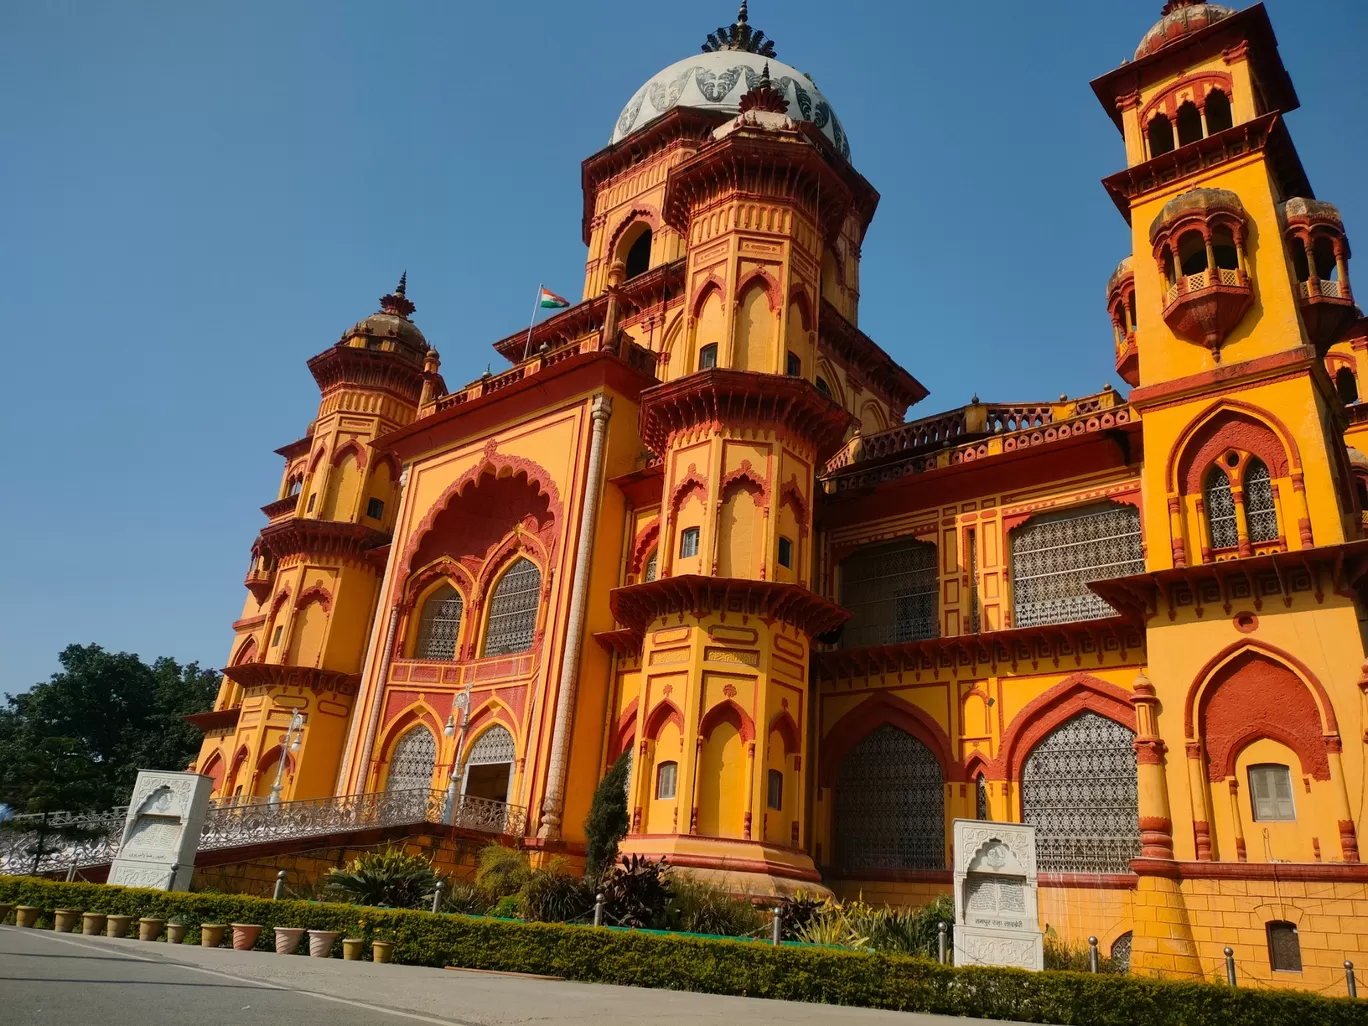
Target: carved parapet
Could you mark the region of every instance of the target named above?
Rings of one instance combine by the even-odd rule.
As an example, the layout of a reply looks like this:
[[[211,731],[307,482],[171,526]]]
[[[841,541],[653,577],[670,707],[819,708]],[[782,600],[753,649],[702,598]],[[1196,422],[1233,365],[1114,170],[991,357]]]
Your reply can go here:
[[[797,627],[812,637],[820,636],[843,624],[850,616],[849,612],[800,585],[770,581],[685,575],[615,589],[610,594],[610,606],[616,619],[640,636],[655,620],[668,615],[687,614],[698,618],[712,614],[751,616],[787,623]]]

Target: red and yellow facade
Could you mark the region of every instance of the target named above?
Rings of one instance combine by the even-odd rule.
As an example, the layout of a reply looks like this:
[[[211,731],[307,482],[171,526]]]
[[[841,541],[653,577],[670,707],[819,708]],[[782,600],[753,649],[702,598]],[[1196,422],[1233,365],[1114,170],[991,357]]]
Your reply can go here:
[[[1123,139],[1127,167],[1103,183],[1133,232],[1132,251],[1105,286],[1118,375],[1131,389],[1036,404],[981,403],[906,422],[925,389],[858,328],[859,251],[879,196],[849,162],[844,130],[806,77],[738,42],[662,72],[624,109],[616,141],[584,162],[584,301],[494,345],[513,368],[448,391],[402,287],[312,364],[323,398],[306,437],[283,448],[282,489],[254,546],[248,598],[198,764],[223,796],[268,794],[291,709],[306,715],[302,744],[282,773],[285,800],[417,786],[453,790],[527,811],[519,843],[535,850],[577,851],[591,794],[609,765],[630,752],[630,831],[622,847],[765,894],[811,888],[912,905],[950,889],[950,820],[962,816],[1036,823],[1042,841],[1041,920],[1072,941],[1094,935],[1138,972],[1210,976],[1233,946],[1247,979],[1322,990],[1368,954],[1368,871],[1361,862],[1368,693],[1363,628],[1368,579],[1368,416],[1359,417],[1357,383],[1368,369],[1368,333],[1352,301],[1347,233],[1334,207],[1313,197],[1283,117],[1298,104],[1265,12],[1173,1],[1132,61],[1092,83]]]

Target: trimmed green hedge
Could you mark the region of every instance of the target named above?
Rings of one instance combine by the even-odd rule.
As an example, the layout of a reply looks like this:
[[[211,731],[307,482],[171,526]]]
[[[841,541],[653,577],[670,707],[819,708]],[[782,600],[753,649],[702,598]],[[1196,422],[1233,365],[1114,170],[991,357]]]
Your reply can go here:
[[[559,976],[579,981],[1083,1026],[1363,1026],[1366,1006],[1345,998],[1325,998],[1306,993],[1067,972],[1030,973],[1018,970],[980,967],[952,968],[917,958],[606,930],[556,924],[507,922],[453,915],[205,893],[178,893],[0,876],[0,901],[43,907],[47,924],[55,908],[177,919],[188,926],[186,942],[197,943],[199,924],[240,922],[339,930],[345,936],[393,939],[395,961],[432,966],[455,964],[472,968]],[[257,946],[273,950],[273,935],[264,929]]]

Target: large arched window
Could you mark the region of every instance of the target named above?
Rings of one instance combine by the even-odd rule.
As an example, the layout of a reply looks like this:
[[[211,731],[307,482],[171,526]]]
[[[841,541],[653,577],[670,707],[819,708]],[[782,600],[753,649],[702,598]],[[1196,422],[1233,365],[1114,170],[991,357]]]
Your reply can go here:
[[[647,226],[629,246],[624,259],[625,267],[625,279],[631,279],[643,273],[649,269],[652,243],[652,232]]]
[[[1155,157],[1174,150],[1174,137],[1172,124],[1166,115],[1160,114],[1150,121],[1147,132],[1150,145],[1150,156]]]
[[[944,867],[944,781],[941,767],[932,752],[916,738],[889,724],[882,724],[857,743],[843,758],[836,773],[833,836],[836,873],[854,876],[865,870],[940,869]]]
[[[401,736],[395,745],[391,757],[386,786],[387,791],[430,789],[435,766],[436,752],[436,740],[432,732],[424,726],[419,725],[413,727]]]
[[[483,732],[471,747],[465,762],[462,794],[469,796],[507,803],[516,754],[516,750],[512,734],[502,726],[496,725]]]
[[[934,638],[939,635],[938,604],[937,548],[934,544],[907,538],[890,544],[864,548],[845,558],[840,565],[840,602],[852,614],[843,631],[843,647],[855,648]]]
[[[1193,103],[1189,101],[1180,106],[1177,113],[1178,145],[1182,146],[1203,139],[1203,125],[1201,113]]]
[[[1039,870],[1049,872],[1130,873],[1130,860],[1140,855],[1137,776],[1133,731],[1121,724],[1086,710],[1053,729],[1029,754],[1022,769],[1021,797],[1023,822],[1035,826]]]
[[[1238,534],[1237,517],[1229,478],[1220,467],[1213,467],[1208,474],[1204,490],[1204,495],[1209,528],[1212,549],[1232,548],[1238,546]]]
[[[1011,532],[1011,579],[1013,583],[1014,626],[1021,627],[1096,619],[1115,615],[1115,609],[1088,588],[1088,582],[1143,573],[1144,567],[1139,510],[1132,506],[1107,504],[1036,516]]]
[[[1278,540],[1279,528],[1269,469],[1259,458],[1251,458],[1245,470],[1243,495],[1249,541],[1254,544]]]
[[[1357,403],[1359,398],[1356,379],[1353,370],[1347,367],[1340,367],[1335,376],[1335,386],[1340,401],[1346,405]]]
[[[1207,94],[1204,106],[1204,110],[1206,125],[1206,134],[1209,136],[1233,127],[1233,119],[1231,105],[1226,93],[1218,89],[1214,89]]]
[[[460,594],[447,583],[439,588],[424,602],[414,657],[420,659],[449,661],[455,659],[463,608],[463,601]]]
[[[484,655],[497,655],[526,651],[532,647],[535,630],[541,584],[540,571],[530,560],[520,557],[500,579],[492,594],[484,647]]]

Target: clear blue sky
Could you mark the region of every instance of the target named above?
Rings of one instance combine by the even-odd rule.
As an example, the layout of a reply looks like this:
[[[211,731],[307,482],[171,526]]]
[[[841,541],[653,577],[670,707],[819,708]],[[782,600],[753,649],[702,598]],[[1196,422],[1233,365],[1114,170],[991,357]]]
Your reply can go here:
[[[697,50],[707,32],[734,19],[734,0],[658,3],[240,2],[10,3],[0,8],[0,195],[0,280],[5,348],[0,424],[9,448],[0,508],[0,691],[21,691],[56,670],[56,652],[73,641],[221,666],[245,592],[241,583],[263,504],[275,499],[282,465],[271,449],[301,436],[319,398],[304,361],[373,309],[406,267],[418,323],[443,355],[446,379],[455,386],[500,363],[488,343],[524,325],[537,283],[578,299],[583,279],[579,161],[604,146],[622,105],[653,72]],[[1087,83],[1122,62],[1160,13],[1161,1],[913,3],[754,0],[751,23],[776,39],[780,58],[813,75],[849,129],[854,163],[884,197],[863,251],[861,326],[932,389],[914,417],[982,398],[1016,402],[1091,392],[1115,380],[1104,283],[1128,247],[1128,232],[1097,180],[1124,165],[1121,140]],[[1267,0],[1284,56],[1305,106],[1288,120],[1317,195],[1340,206],[1351,238],[1368,254],[1368,143],[1368,5],[1359,0]]]

